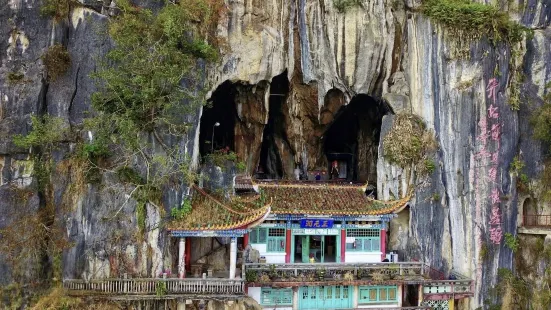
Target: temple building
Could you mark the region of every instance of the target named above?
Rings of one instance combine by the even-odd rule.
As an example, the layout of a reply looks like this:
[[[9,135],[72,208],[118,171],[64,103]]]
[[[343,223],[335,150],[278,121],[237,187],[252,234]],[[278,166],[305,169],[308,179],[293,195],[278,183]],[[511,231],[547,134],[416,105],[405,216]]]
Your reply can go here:
[[[233,195],[211,193],[193,185],[191,212],[180,220],[173,220],[168,226],[171,236],[178,239],[178,265],[179,277],[206,278],[217,277],[243,280],[245,294],[253,298],[265,309],[349,309],[414,306],[434,306],[452,310],[456,299],[472,296],[472,281],[457,274],[444,276],[420,262],[400,262],[398,256],[387,251],[388,222],[408,206],[411,196],[392,201],[379,201],[369,197],[366,184],[329,181],[281,181],[254,180],[245,176],[236,176]],[[219,266],[218,270],[206,262],[202,253],[197,252],[210,237],[222,246],[229,243],[229,267]],[[449,282],[448,276],[457,282]]]

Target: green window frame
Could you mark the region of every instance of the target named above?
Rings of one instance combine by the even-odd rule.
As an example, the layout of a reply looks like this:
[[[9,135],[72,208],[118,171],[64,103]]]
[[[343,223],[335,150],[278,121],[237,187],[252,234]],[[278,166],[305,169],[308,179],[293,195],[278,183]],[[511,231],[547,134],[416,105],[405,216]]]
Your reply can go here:
[[[380,252],[380,229],[351,228],[346,230],[346,236],[355,238],[355,241],[350,243],[346,242],[346,251],[367,252]]]
[[[380,303],[394,303],[398,302],[398,286],[359,286],[359,292],[358,302],[359,304]]]
[[[289,288],[284,289],[266,288],[261,288],[260,303],[263,306],[276,306],[293,305],[293,290]]]
[[[252,244],[265,244],[267,235],[265,234],[267,233],[266,228],[253,228],[249,234],[249,242]]]
[[[249,235],[249,242],[252,244],[266,244],[266,251],[270,253],[278,253],[285,252],[286,242],[286,228],[253,228]]]

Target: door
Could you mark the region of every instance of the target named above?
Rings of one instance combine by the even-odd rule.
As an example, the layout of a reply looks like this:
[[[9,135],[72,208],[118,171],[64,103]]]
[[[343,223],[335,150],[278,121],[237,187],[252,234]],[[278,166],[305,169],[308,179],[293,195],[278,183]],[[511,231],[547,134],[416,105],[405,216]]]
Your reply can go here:
[[[302,262],[305,263],[309,263],[310,244],[310,236],[306,235],[303,235],[302,238]]]
[[[299,287],[299,300],[298,309],[301,310],[334,309],[348,309],[352,308],[352,288],[349,286],[312,286],[308,287]]]

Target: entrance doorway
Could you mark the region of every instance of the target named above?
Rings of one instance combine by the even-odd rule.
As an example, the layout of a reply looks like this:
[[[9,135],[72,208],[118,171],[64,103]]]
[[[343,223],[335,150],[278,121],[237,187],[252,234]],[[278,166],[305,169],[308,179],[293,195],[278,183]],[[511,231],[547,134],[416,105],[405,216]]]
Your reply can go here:
[[[319,263],[336,262],[339,251],[338,247],[337,236],[333,235],[294,235],[294,245],[295,243],[293,254],[294,262],[311,263]]]
[[[336,309],[347,309],[352,308],[353,300],[353,289],[349,286],[318,286],[316,287],[312,286],[306,287],[299,287],[299,294],[298,309],[302,310]]]

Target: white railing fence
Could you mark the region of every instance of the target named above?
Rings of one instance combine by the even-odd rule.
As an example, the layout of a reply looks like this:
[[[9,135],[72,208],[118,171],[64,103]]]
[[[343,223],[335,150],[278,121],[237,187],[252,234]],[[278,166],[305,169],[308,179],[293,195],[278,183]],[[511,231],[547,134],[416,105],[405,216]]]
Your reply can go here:
[[[147,295],[154,294],[158,295],[181,294],[210,294],[233,295],[243,294],[244,290],[244,282],[240,279],[174,279],[170,278],[166,279],[159,278],[151,279],[145,279],[103,279],[86,281],[82,280],[68,279],[63,281],[64,288],[71,291],[89,291],[97,293],[110,294],[142,294]]]

